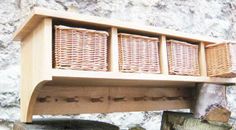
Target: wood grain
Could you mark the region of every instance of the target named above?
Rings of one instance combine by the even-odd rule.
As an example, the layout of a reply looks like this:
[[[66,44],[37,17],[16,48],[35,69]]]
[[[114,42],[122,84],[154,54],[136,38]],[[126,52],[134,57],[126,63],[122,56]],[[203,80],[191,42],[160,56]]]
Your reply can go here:
[[[217,43],[223,42],[227,40],[225,40],[212,38],[213,37],[208,37],[196,35],[189,34],[162,28],[156,27],[146,26],[133,23],[126,22],[122,22],[117,20],[114,20],[103,18],[92,16],[84,15],[76,13],[62,11],[48,10],[50,9],[40,8],[35,8],[31,15],[29,17],[27,21],[18,29],[14,35],[14,40],[20,40],[24,38],[30,30],[32,30],[37,23],[38,22],[31,22],[34,21],[39,21],[40,17],[42,19],[46,17],[61,19],[63,19],[74,22],[73,21],[90,24],[91,25],[97,25],[101,27],[115,27],[119,29],[135,30],[135,31],[152,33],[154,34],[165,35],[174,38],[179,38],[184,39],[188,41],[198,42]]]
[[[167,51],[166,40],[166,36],[162,35],[160,38],[160,59],[161,73],[165,75],[168,75],[169,74],[168,69],[168,62]]]
[[[52,33],[51,19],[46,18],[41,21],[40,22],[33,32],[28,35],[22,42],[21,51],[21,89],[20,93],[21,99],[21,121],[25,122],[33,120],[32,119],[32,111],[37,95],[37,91],[35,91],[35,89],[39,89],[39,86],[41,86],[43,82],[51,80],[52,78],[50,73],[52,61],[51,53],[52,41],[51,39]]]
[[[105,113],[116,112],[139,111],[147,111],[156,110],[171,109],[190,108],[193,96],[192,94],[193,88],[154,88],[132,87],[114,87],[106,86],[102,87],[86,86],[47,86],[40,90],[39,89],[39,94],[34,110],[34,115],[43,114],[69,114],[92,113]]]
[[[199,48],[199,58],[200,72],[201,76],[207,76],[207,69],[206,58],[205,47],[205,43],[203,42],[201,42]]]

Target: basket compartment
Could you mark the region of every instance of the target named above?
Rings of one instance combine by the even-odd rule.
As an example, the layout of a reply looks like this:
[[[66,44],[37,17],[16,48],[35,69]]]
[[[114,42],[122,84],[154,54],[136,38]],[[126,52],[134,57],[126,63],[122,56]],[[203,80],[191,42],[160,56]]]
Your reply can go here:
[[[131,72],[150,73],[160,73],[159,57],[158,46],[159,41],[158,38],[155,38],[138,35],[129,34],[123,33],[119,33],[118,35],[119,49],[119,68],[121,72]]]
[[[210,45],[206,47],[206,51],[207,67],[208,76],[223,77],[229,78],[232,77],[236,77],[236,44],[234,43],[221,43],[223,44]]]
[[[107,71],[107,41],[108,33],[104,31],[99,31],[87,29],[80,28],[76,28],[64,26],[58,25],[60,26],[55,26],[55,36],[54,59],[54,68],[65,69],[84,70],[89,71]]]
[[[168,40],[167,43],[167,51],[169,70],[169,74],[176,75],[185,75],[198,76],[200,75],[199,68],[198,47],[199,49],[198,45],[195,45],[184,42],[173,40]]]

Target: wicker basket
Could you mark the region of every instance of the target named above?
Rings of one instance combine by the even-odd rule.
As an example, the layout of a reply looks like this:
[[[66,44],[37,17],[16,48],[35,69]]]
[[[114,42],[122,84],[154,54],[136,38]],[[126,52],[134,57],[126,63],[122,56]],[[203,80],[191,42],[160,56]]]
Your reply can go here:
[[[118,35],[119,47],[119,63],[120,71],[123,72],[131,72],[150,73],[160,73],[159,57],[158,48],[158,38],[147,37],[138,35],[134,35],[130,34],[121,33]]]
[[[200,75],[199,68],[198,49],[198,45],[195,45],[184,42],[173,40],[168,40],[167,43],[168,64],[169,66],[169,74],[176,75],[185,75],[198,76]]]
[[[220,44],[210,45],[206,47],[206,48],[207,68],[209,77],[210,76],[223,77],[236,77],[236,43],[224,43]]]
[[[55,68],[64,69],[86,70],[87,71],[107,71],[107,41],[108,33],[104,31],[88,30],[90,29],[75,28],[63,26],[59,25],[60,26],[55,26],[55,45],[54,49],[55,53],[54,66]]]

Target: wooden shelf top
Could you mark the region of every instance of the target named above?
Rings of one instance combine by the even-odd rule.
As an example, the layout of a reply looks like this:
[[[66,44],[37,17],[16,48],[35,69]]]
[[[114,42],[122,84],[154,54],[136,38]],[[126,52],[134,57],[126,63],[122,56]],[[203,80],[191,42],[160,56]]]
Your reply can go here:
[[[68,70],[56,69],[52,69],[52,79],[53,79],[51,83],[61,84],[76,85],[95,86],[97,85],[102,86],[100,85],[107,86],[131,86],[160,87],[195,87],[195,84],[204,82],[205,83],[210,83],[229,84],[235,84],[236,79],[230,78],[220,78],[214,77],[194,76],[190,76],[168,75],[159,74],[137,73],[132,73],[110,72],[98,72],[88,71]]]
[[[226,42],[226,40],[218,39],[210,37],[206,37],[198,35],[193,35],[176,31],[172,31],[172,30],[149,26],[141,25],[133,23],[123,22],[116,20],[92,16],[82,15],[77,13],[62,11],[51,10],[43,8],[35,8],[32,12],[28,18],[18,29],[14,35],[14,40],[22,40],[28,33],[32,31],[32,30],[42,19],[47,17],[51,18],[60,19],[76,22],[79,22],[94,25],[98,25],[98,26],[110,28],[111,27],[116,27],[119,29],[124,29],[134,31],[139,31],[145,33],[150,33],[158,35],[163,35],[168,36],[174,38],[178,38],[190,41],[197,42],[217,43]]]

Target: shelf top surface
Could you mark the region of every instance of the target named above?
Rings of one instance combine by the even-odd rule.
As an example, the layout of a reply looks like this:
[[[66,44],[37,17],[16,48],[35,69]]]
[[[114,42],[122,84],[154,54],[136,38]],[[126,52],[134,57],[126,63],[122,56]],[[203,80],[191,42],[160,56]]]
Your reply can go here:
[[[14,40],[17,41],[21,41],[27,34],[31,32],[32,29],[36,27],[39,22],[44,18],[50,18],[66,20],[75,22],[79,22],[88,23],[86,24],[101,26],[109,28],[110,27],[117,27],[118,29],[122,29],[134,31],[139,31],[145,33],[151,33],[158,36],[159,35],[163,35],[175,38],[185,39],[186,40],[196,42],[217,43],[227,42],[226,40],[213,38],[211,37],[207,37],[198,35],[194,35],[171,30],[157,27],[148,26],[136,24],[134,23],[124,22],[116,20],[98,17],[79,14],[77,13],[65,11],[61,11],[51,10],[43,8],[35,8],[26,20],[17,30],[14,35]]]
[[[52,81],[53,83],[74,85],[73,84],[79,85],[78,84],[83,86],[83,85],[87,86],[90,85],[94,86],[98,85],[107,86],[134,86],[155,87],[195,87],[196,82],[197,83],[206,83],[227,84],[235,84],[236,79],[232,78],[220,78],[214,77],[194,76],[190,76],[168,75],[159,74],[141,73],[133,73],[111,72],[98,72],[88,71],[68,70],[56,69],[52,69],[52,76],[53,80]]]

